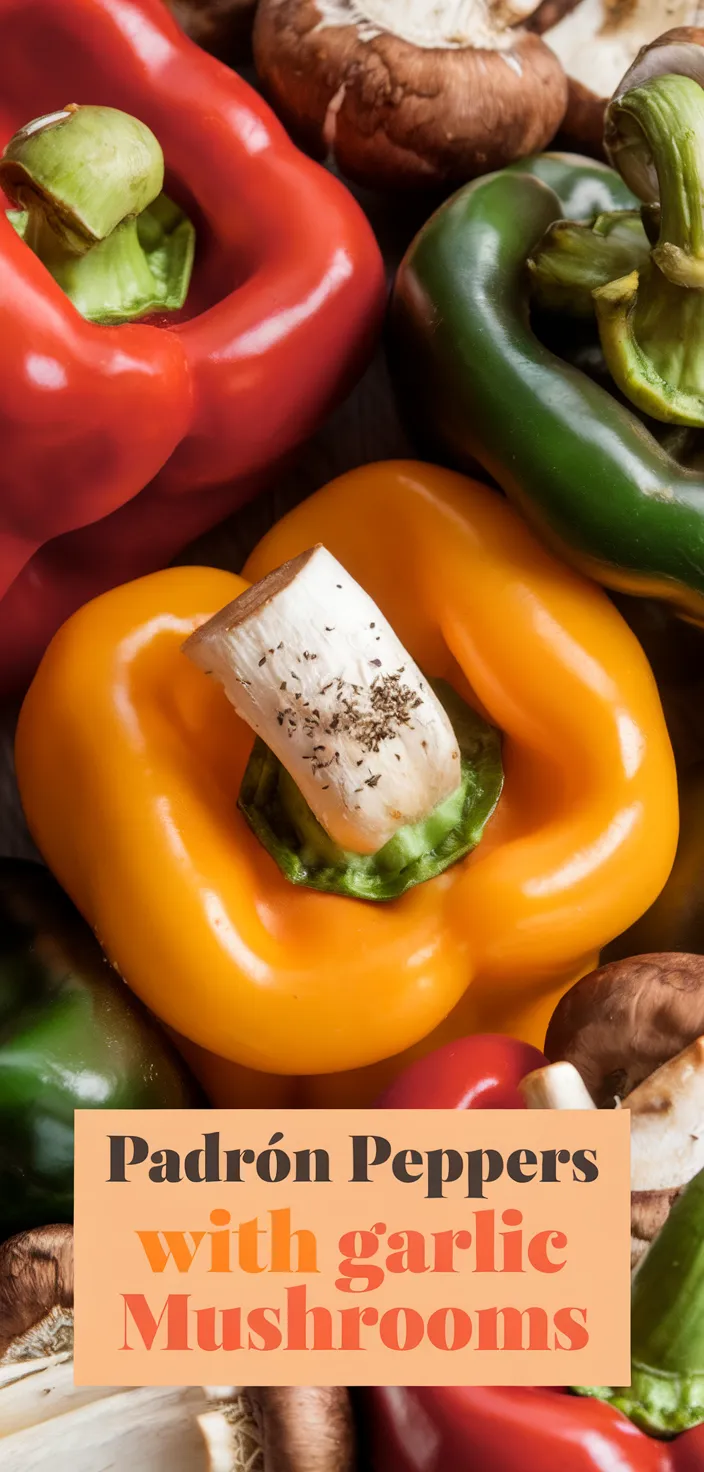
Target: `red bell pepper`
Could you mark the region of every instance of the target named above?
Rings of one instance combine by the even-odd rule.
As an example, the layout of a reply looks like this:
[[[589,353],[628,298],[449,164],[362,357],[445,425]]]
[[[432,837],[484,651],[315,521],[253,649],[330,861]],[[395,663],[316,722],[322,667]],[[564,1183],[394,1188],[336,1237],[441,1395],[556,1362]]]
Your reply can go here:
[[[366,1393],[372,1401],[373,1472],[499,1472],[701,1472],[704,1467],[704,1427],[700,1426],[668,1443],[647,1436],[618,1411],[596,1399],[579,1399],[551,1389],[525,1388],[379,1388]]]
[[[552,1388],[459,1387],[409,1388],[374,1388],[366,1391],[373,1472],[529,1472],[704,1472],[704,1423],[668,1442],[646,1435],[621,1411],[599,1399],[573,1396]],[[379,1101],[387,1108],[523,1108],[517,1085],[524,1074],[544,1065],[541,1053],[509,1037],[475,1036],[455,1042],[415,1063]]]
[[[0,211],[0,690],[26,679],[57,626],[87,598],[168,562],[188,543],[252,496],[287,453],[313,431],[363,367],[383,315],[385,292],[382,261],[372,233],[358,205],[340,183],[298,152],[265,104],[241,79],[187,39],[159,0],[0,0],[0,150],[24,123],[82,102],[117,108],[141,120],[156,136],[165,156],[167,193],[197,226],[196,264],[186,306],[172,319],[113,326],[86,321]]]

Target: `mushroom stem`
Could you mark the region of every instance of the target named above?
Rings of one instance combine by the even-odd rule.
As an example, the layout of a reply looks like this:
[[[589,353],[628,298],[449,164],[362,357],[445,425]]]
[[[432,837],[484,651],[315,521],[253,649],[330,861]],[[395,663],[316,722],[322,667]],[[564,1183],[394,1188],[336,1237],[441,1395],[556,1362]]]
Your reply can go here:
[[[576,1068],[570,1062],[558,1062],[528,1074],[519,1084],[520,1091],[528,1108],[539,1109],[574,1110],[593,1109],[597,1107]]]
[[[445,709],[374,603],[324,547],[315,546],[265,577],[194,633],[183,650],[202,670],[220,680],[237,713],[256,731],[291,777],[326,834],[345,850],[357,854],[376,854],[403,826],[423,821],[460,787],[462,778],[459,746]]]

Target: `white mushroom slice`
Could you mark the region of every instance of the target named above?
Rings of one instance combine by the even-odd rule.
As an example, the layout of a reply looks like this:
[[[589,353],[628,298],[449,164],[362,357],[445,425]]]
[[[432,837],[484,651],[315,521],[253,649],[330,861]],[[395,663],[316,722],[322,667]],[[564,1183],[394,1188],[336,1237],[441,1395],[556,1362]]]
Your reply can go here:
[[[83,1405],[123,1393],[121,1388],[91,1387],[75,1387],[72,1355],[64,1354],[0,1366],[0,1439],[78,1409]],[[3,1462],[0,1448],[0,1467]]]
[[[373,601],[321,544],[300,555],[257,583],[195,632],[183,650],[203,671],[218,678],[239,715],[260,735],[294,779],[315,816],[332,839],[349,851],[370,855],[380,849],[401,826],[423,820],[460,785],[461,767],[458,744],[445,710]]]
[[[660,1067],[622,1101],[631,1113],[631,1182],[633,1191],[660,1191],[684,1187],[704,1166],[704,1037],[700,1037],[681,1053]]]
[[[206,1457],[197,1420],[198,1413],[206,1409],[205,1393],[198,1387],[155,1387],[146,1389],[123,1389],[115,1393],[105,1392],[89,1403],[78,1400],[75,1409],[66,1404],[52,1420],[41,1420],[0,1439],[0,1464],[3,1472],[78,1472],[114,1472],[125,1467],[133,1472],[206,1472]]]
[[[596,1107],[577,1069],[570,1062],[558,1062],[528,1074],[519,1084],[520,1091],[528,1107],[535,1109],[558,1109],[562,1110],[595,1109]]]

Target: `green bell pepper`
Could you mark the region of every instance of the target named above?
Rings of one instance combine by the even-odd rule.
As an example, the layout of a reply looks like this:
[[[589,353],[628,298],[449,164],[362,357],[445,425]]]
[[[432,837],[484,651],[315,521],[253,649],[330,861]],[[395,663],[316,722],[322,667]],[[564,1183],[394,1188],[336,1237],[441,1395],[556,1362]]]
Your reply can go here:
[[[394,290],[391,315],[391,363],[412,422],[434,454],[467,471],[482,466],[550,544],[576,566],[613,589],[667,600],[685,617],[704,623],[704,471],[692,468],[703,443],[700,434],[647,421],[626,404],[606,372],[595,323],[531,316],[531,275],[527,266],[549,229],[562,219],[593,226],[600,215],[633,210],[639,205],[617,172],[585,159],[545,155],[470,184],[440,208],[419,233],[401,265]],[[634,231],[635,273],[643,256],[646,236]],[[603,224],[594,233],[602,260],[606,239]],[[642,214],[648,240],[653,228],[652,210]],[[625,249],[621,230],[613,245]]]
[[[649,1435],[666,1439],[704,1423],[704,1188],[704,1170],[688,1184],[672,1208],[670,1215],[634,1275],[632,1289],[631,1326],[632,1377],[630,1387],[575,1387],[577,1393],[609,1402]]]
[[[1,859],[0,864],[0,1239],[26,1228],[71,1221],[73,1208],[73,1115],[76,1108],[176,1108],[203,1105],[202,1094],[163,1032],[110,966],[93,935],[47,869],[29,862]]]

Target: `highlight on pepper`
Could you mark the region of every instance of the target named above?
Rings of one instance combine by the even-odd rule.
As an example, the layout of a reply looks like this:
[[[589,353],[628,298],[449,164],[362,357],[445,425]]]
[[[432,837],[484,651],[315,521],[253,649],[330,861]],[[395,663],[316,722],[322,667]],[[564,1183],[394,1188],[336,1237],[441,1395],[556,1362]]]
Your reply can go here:
[[[384,1085],[373,1070],[400,1071],[408,1047],[424,1049],[474,1030],[510,1031],[539,1044],[556,1000],[597,957],[598,949],[651,904],[671,869],[679,823],[673,758],[653,677],[637,642],[607,598],[544,551],[502,499],[486,487],[425,463],[391,462],[359,468],[318,491],[270,529],[239,577],[211,568],[176,567],[114,590],[80,609],[52,642],[25,701],[17,730],[16,761],[23,806],[36,843],[89,922],[120,973],[154,1012],[192,1045],[270,1078],[277,1097],[308,1103],[372,1101]],[[219,1066],[204,1058],[192,1066],[214,1086]],[[110,885],[94,883],[110,852]]]
[[[0,187],[15,208],[6,212],[15,230],[46,267],[83,317],[95,323],[120,323],[142,318],[155,311],[179,311],[187,297],[195,251],[195,229],[182,210],[163,194],[164,160],[159,142],[146,124],[112,107],[69,105],[62,110],[30,121],[11,138],[0,159]]]

